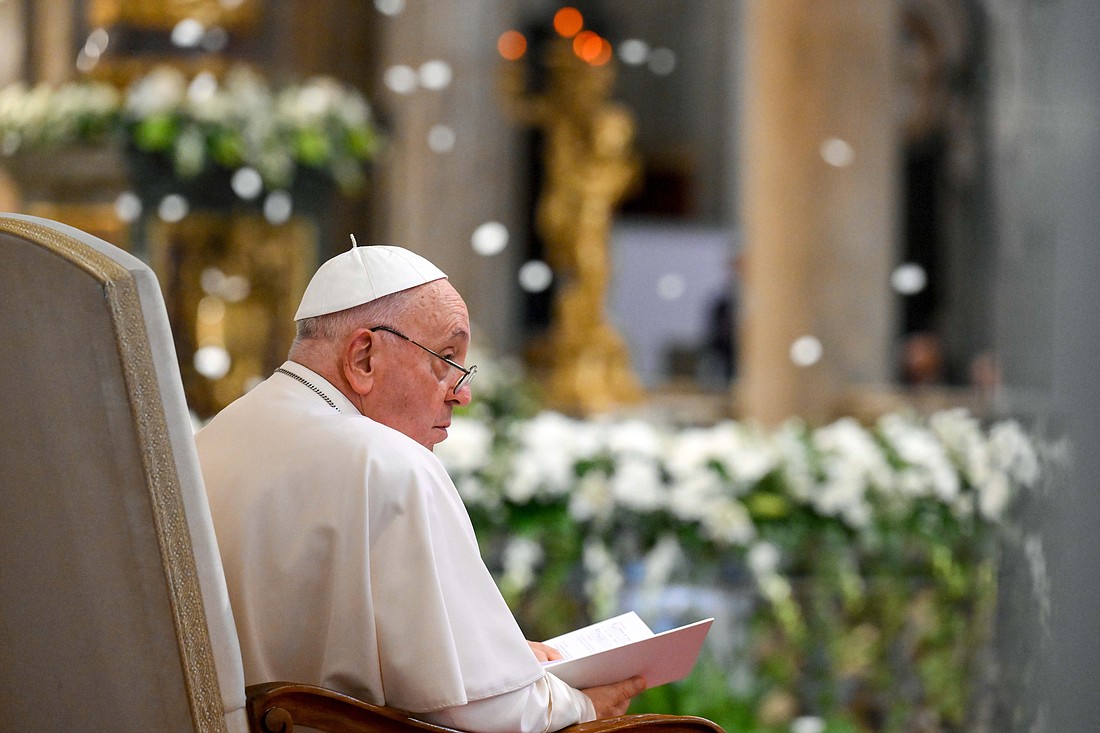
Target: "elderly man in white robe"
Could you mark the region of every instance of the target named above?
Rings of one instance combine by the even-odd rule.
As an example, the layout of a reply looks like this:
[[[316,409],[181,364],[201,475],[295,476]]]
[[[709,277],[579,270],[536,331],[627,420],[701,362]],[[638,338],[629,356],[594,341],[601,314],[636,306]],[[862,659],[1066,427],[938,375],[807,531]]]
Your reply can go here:
[[[477,732],[544,733],[578,722],[622,714],[646,684],[639,678],[580,691],[542,669],[540,662],[558,657],[554,650],[526,640],[482,561],[467,512],[432,447],[446,438],[453,408],[470,403],[470,379],[477,368],[464,366],[471,335],[466,305],[441,270],[407,249],[382,245],[354,246],[324,264],[310,282],[296,316],[298,334],[285,363],[268,379],[226,408],[196,435],[199,455],[242,647],[247,684],[284,679],[319,684],[444,725]]]

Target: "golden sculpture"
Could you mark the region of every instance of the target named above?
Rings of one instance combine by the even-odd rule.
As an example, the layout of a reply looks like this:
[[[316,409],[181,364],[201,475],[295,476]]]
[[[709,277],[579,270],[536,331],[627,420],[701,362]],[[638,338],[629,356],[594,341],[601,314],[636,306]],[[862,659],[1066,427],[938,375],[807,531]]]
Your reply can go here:
[[[626,345],[608,320],[605,304],[610,269],[609,238],[614,210],[638,178],[639,164],[633,151],[634,125],[630,112],[609,99],[615,76],[611,62],[595,65],[578,58],[568,40],[562,39],[551,44],[547,62],[548,82],[545,93],[526,93],[523,66],[511,62],[503,69],[502,84],[507,106],[515,117],[544,131],[544,183],[537,206],[536,225],[557,283],[547,358],[551,370],[547,382],[548,400],[554,407],[575,413],[589,414],[641,399],[642,391],[631,367]]]
[[[144,29],[170,30],[179,22],[186,19],[195,19],[206,26],[217,25],[230,30],[254,29],[258,24],[263,8],[263,0],[92,0],[85,11],[91,27],[108,27],[118,24],[125,24]]]
[[[151,264],[161,284],[173,332],[188,404],[202,418],[210,417],[272,372],[284,359],[295,333],[293,315],[309,278],[317,266],[318,227],[307,217],[295,216],[280,225],[271,224],[259,213],[220,211],[193,212],[180,222],[172,223],[151,219],[147,228]]]

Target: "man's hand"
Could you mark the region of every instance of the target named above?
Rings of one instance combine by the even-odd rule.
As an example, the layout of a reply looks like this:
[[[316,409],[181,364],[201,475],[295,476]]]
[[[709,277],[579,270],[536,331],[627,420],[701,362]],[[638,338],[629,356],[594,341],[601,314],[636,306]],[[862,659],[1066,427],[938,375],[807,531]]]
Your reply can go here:
[[[554,648],[540,642],[527,641],[527,642],[540,663],[562,659],[561,653]]]
[[[619,716],[625,714],[633,697],[645,690],[645,680],[641,677],[635,677],[624,681],[582,690],[592,701],[597,719]]]

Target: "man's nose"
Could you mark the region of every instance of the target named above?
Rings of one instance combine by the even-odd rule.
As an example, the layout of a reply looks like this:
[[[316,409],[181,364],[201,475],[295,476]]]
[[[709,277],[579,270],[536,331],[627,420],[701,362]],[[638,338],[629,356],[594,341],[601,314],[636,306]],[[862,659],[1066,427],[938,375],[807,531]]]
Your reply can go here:
[[[466,383],[460,390],[456,392],[452,389],[450,393],[455,401],[461,406],[467,406],[472,400],[472,393],[470,385]]]

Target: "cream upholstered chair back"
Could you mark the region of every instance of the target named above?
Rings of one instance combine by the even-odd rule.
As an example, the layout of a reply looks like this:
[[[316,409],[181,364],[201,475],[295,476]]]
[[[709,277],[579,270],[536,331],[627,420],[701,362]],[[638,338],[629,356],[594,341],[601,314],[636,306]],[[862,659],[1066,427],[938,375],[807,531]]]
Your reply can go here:
[[[0,728],[42,731],[81,730],[242,732],[248,730],[240,653],[198,464],[168,321],[157,281],[149,268],[122,250],[71,227],[28,216],[0,215],[0,590]]]

